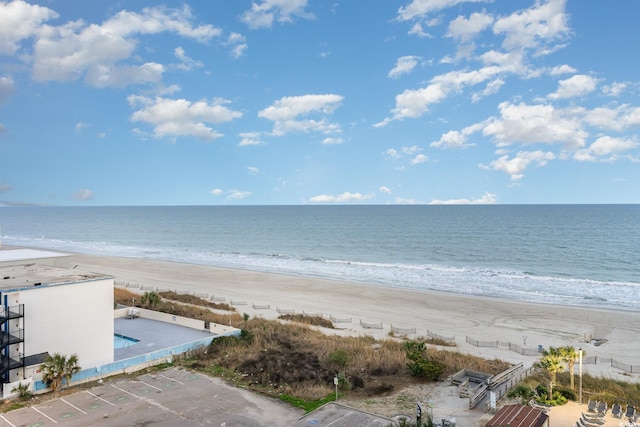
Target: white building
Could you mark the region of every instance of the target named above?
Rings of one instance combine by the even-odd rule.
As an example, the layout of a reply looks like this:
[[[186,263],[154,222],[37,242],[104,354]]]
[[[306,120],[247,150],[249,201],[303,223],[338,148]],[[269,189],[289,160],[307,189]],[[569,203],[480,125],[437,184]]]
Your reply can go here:
[[[80,366],[84,369],[112,363],[114,359],[113,337],[114,333],[114,276],[84,272],[73,269],[35,263],[29,261],[38,261],[38,257],[3,263],[17,254],[5,254],[12,251],[1,250],[0,257],[0,323],[1,347],[0,380],[5,384],[29,378],[36,372],[46,353],[58,353],[68,356],[74,353],[78,355]],[[60,260],[45,254],[41,254],[42,258]]]

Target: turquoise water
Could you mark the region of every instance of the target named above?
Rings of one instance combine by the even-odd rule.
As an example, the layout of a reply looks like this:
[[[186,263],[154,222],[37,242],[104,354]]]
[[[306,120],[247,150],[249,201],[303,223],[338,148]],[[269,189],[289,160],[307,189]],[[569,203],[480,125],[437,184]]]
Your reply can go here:
[[[417,290],[434,290],[471,295],[480,295],[537,302],[640,310],[640,205],[500,205],[478,206],[208,206],[146,207],[0,207],[0,221],[3,243],[75,252],[167,260],[326,278]]]
[[[114,349],[119,349],[128,347],[137,343],[139,340],[118,334],[114,334]]]

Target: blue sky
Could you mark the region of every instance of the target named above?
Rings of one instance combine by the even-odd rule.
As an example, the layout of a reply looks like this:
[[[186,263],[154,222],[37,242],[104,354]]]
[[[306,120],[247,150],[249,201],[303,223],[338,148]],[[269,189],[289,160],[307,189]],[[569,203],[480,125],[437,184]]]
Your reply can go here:
[[[214,205],[235,204],[640,203],[640,94],[637,20],[640,2],[633,0],[469,0],[337,1],[291,0],[150,2],[44,0],[0,2],[0,205]]]

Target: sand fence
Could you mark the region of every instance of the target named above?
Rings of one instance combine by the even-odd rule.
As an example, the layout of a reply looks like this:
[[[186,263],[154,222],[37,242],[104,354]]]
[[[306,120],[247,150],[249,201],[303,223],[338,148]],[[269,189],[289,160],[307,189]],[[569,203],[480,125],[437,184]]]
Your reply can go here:
[[[529,346],[495,340],[480,341],[466,335],[465,342],[476,347],[485,347],[507,349],[523,356],[539,357],[543,350],[543,345]],[[157,292],[172,291],[179,295],[190,295],[216,302],[225,303],[227,298],[217,295],[172,289],[162,289],[155,287],[116,281],[115,286],[135,289],[142,291],[153,291]],[[594,356],[583,358],[583,364],[604,364],[627,373],[640,373],[640,365],[623,362],[610,358]],[[327,315],[320,313],[307,313],[298,311],[307,316],[315,316],[327,318],[334,324],[354,324],[353,317],[339,317],[331,314]],[[271,310],[271,305],[250,303],[244,300],[236,300],[229,298],[229,304],[233,306],[251,306],[254,310],[263,311]],[[417,335],[417,327],[407,327],[401,328],[390,324],[390,333],[405,336]],[[384,322],[373,322],[360,319],[357,325],[366,330],[384,330]],[[445,341],[450,345],[457,345],[456,338],[452,336],[442,336],[427,329],[427,336],[433,339]],[[275,309],[277,313],[283,315],[296,313],[296,308],[283,308],[276,305]]]

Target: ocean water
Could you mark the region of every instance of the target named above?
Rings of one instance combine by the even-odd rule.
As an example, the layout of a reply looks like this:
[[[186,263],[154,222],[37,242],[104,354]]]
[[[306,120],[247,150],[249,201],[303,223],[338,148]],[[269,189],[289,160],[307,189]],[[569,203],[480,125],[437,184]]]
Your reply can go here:
[[[479,206],[359,206],[209,206],[147,207],[0,207],[0,224],[3,243],[7,244],[83,253],[166,260],[325,278],[416,290],[432,290],[556,304],[632,310],[640,310],[640,205],[501,205]]]

